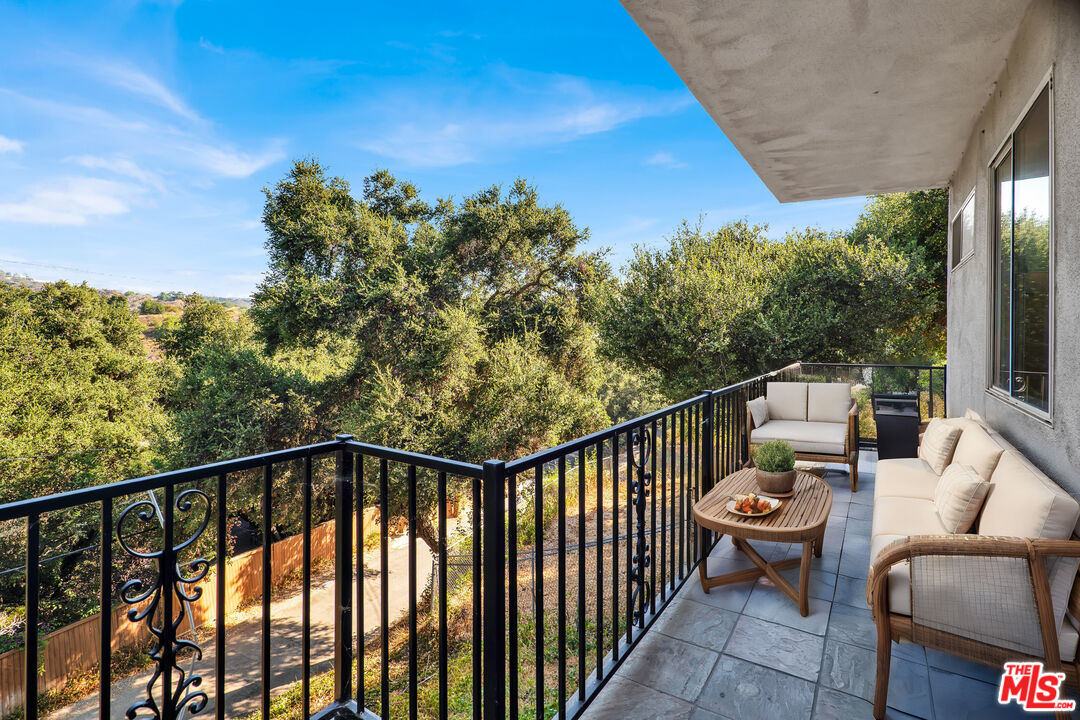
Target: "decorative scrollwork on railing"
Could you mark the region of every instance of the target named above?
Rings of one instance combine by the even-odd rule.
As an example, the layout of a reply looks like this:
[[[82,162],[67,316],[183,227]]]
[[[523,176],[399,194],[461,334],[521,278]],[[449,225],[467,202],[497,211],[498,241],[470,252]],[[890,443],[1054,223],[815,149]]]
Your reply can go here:
[[[628,450],[631,462],[635,470],[631,484],[632,502],[636,512],[635,552],[629,574],[635,586],[631,601],[634,612],[634,623],[643,629],[645,622],[645,609],[651,599],[653,590],[646,576],[646,570],[651,564],[650,547],[646,539],[646,511],[652,478],[651,473],[646,469],[652,452],[653,438],[650,428],[641,427],[632,432],[630,446]]]
[[[177,661],[178,654],[190,650],[197,661],[202,658],[202,650],[196,642],[176,637],[184,618],[183,602],[194,602],[202,596],[202,589],[196,585],[207,575],[211,563],[202,557],[186,563],[186,574],[177,561],[178,553],[194,544],[208,526],[211,515],[211,502],[206,493],[195,488],[179,493],[172,505],[181,514],[192,513],[198,500],[204,505],[201,518],[193,532],[184,541],[156,550],[140,550],[134,544],[134,538],[149,525],[168,527],[169,535],[175,527],[173,512],[168,512],[159,520],[157,502],[151,498],[135,501],[121,512],[116,524],[117,539],[123,550],[133,557],[151,560],[157,563],[157,578],[150,583],[137,578],[126,582],[119,591],[124,603],[134,606],[127,613],[128,620],[135,623],[144,622],[156,641],[149,654],[155,665],[154,673],[146,685],[146,699],[132,705],[126,711],[126,718],[149,717],[159,720],[165,716],[165,708],[159,707],[154,691],[155,686],[167,670],[172,678],[170,696],[164,701],[170,704],[168,717],[179,717],[185,707],[190,714],[197,714],[207,706],[207,693],[199,689],[203,679],[193,672],[189,676]],[[166,589],[174,595],[167,604],[163,600],[163,593]],[[166,605],[171,606],[170,617],[164,617]],[[166,498],[171,498],[172,490],[166,488]]]

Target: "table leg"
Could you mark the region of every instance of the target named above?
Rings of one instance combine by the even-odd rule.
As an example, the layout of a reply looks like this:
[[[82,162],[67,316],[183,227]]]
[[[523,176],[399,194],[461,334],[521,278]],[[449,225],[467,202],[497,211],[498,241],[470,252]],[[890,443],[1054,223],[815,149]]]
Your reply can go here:
[[[699,576],[704,593],[708,593],[711,588],[735,583],[755,580],[763,575],[767,577],[792,599],[797,601],[797,593],[788,581],[780,575],[778,571],[798,567],[801,562],[799,558],[791,558],[772,563],[766,562],[758,552],[745,541],[738,538],[732,537],[733,544],[738,548],[754,563],[755,567],[745,569],[711,577],[707,575],[704,560],[699,566]]]
[[[805,617],[809,615],[808,598],[808,589],[810,573],[811,556],[814,552],[815,544],[812,540],[803,543],[803,550],[801,559],[799,581],[799,597],[798,602],[801,615]]]

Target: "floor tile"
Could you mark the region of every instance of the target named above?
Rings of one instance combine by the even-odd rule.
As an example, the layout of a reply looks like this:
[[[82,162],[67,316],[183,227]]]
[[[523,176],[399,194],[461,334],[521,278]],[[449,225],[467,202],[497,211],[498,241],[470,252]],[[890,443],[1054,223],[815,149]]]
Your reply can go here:
[[[927,648],[925,652],[927,663],[931,668],[935,668],[992,684],[996,686],[999,682],[1002,669],[997,669],[963,659],[957,657],[941,651]]]
[[[645,720],[690,720],[693,716],[694,709],[691,704],[641,685],[616,675],[604,687],[582,716],[583,720],[625,720],[630,717]]]
[[[929,673],[934,709],[938,718],[949,718],[949,720],[1001,720],[1013,718],[1031,718],[1045,715],[1042,713],[1027,713],[1015,704],[1001,705],[997,703],[997,686],[930,667]],[[1049,714],[1045,714],[1046,719],[1053,716]]]
[[[832,601],[837,577],[835,574],[814,569],[812,565],[808,589],[809,597]],[[780,572],[797,590],[799,586],[800,574],[800,568],[795,568]],[[772,585],[771,581],[766,578],[760,578],[757,583],[765,585]]]
[[[828,624],[828,631],[827,636],[831,639],[863,647],[872,650],[876,650],[877,638],[877,629],[869,609],[861,609],[842,604],[834,604]]]
[[[864,549],[860,548],[858,549],[850,548],[846,542],[845,546],[841,554],[838,566],[838,573],[854,577],[866,579],[869,573],[870,557],[869,548]]]
[[[873,698],[876,678],[876,655],[875,651],[827,638],[820,676],[822,686],[857,696],[870,702]],[[909,714],[923,718],[931,718],[930,686],[926,666],[893,657],[890,668],[888,705]]]
[[[849,511],[847,517],[853,519],[866,520],[868,521],[872,519],[872,506],[858,503],[852,503],[849,507]]]
[[[618,674],[623,678],[687,701],[693,701],[699,694],[719,656],[719,652],[710,650],[658,633],[649,632],[628,656]]]
[[[823,687],[819,687],[812,717],[816,720],[873,720],[873,703],[838,691]],[[908,720],[915,717],[892,708],[887,708],[886,715],[886,720]]]
[[[706,595],[700,584],[697,572],[687,581],[680,593],[680,597],[697,602],[735,612],[742,612],[755,583],[751,581],[712,588]]]
[[[743,615],[739,620],[723,653],[816,682],[817,681],[824,641],[822,637],[770,622]]]
[[[925,649],[920,645],[909,642],[901,642],[893,641],[891,644],[891,652],[893,657],[897,657],[924,665],[927,664]]]
[[[734,612],[688,599],[677,599],[665,609],[652,629],[666,635],[710,649],[720,651],[727,642],[740,615]]]
[[[744,610],[745,614],[764,620],[780,623],[789,627],[819,635],[824,635],[828,624],[830,602],[813,597],[809,598],[809,615],[803,618],[795,601],[773,586],[756,584]]]
[[[747,719],[756,718],[809,718],[811,713],[814,699],[814,684],[806,680],[796,678],[778,671],[725,655],[721,657],[697,701],[697,705],[731,718]]]
[[[862,609],[868,608],[866,600],[866,580],[862,578],[856,578],[840,574],[837,577],[835,593],[833,599],[834,603],[839,603]]]

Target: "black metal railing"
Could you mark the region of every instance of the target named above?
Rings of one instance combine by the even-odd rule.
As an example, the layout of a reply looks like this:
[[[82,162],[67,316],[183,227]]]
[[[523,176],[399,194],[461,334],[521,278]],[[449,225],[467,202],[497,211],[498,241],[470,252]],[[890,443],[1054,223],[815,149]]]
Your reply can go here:
[[[286,686],[291,673],[280,667],[271,642],[282,631],[275,618],[272,531],[299,500],[299,533],[302,537],[299,697],[300,716],[326,718],[450,716],[469,706],[473,718],[576,717],[598,693],[708,553],[714,538],[693,523],[692,505],[720,477],[743,466],[748,458],[745,402],[765,393],[768,381],[841,378],[874,381],[886,366],[797,363],[517,460],[465,463],[361,443],[346,435],[327,442],[0,506],[0,530],[24,522],[25,566],[24,717],[38,718],[41,531],[44,516],[97,505],[100,519],[100,663],[98,703],[100,717],[158,718],[270,716],[276,684]],[[261,642],[256,693],[247,699],[227,685],[231,676],[251,673],[248,667],[229,667],[226,596],[233,579],[227,571],[231,519],[238,504],[257,508],[262,547],[259,607]],[[131,606],[126,622],[145,624],[153,638],[151,675],[141,700],[114,712],[111,692],[112,608],[116,599]],[[312,571],[319,551],[313,546],[314,518],[333,511],[333,573],[332,662],[326,670],[313,667]],[[199,675],[203,647],[183,629],[184,608],[214,587],[213,688]],[[391,563],[391,519],[404,517],[407,579]],[[448,580],[449,501],[468,506],[458,523],[454,584]],[[418,542],[424,536],[438,560],[429,585],[419,576]],[[378,553],[364,553],[365,508],[377,508]],[[932,413],[944,404],[934,396],[936,376],[944,392],[944,367],[933,367],[927,385]],[[121,556],[133,575],[118,587],[114,569]],[[365,618],[365,596],[378,595],[378,618]]]

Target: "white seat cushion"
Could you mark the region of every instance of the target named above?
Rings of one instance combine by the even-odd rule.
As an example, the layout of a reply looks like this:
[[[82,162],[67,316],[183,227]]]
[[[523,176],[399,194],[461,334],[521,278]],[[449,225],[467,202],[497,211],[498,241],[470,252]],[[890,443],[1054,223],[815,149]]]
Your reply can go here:
[[[925,461],[919,458],[896,458],[878,461],[876,468],[875,499],[888,496],[917,498],[932,500],[939,478]]]
[[[842,423],[811,422],[771,419],[762,426],[751,431],[751,443],[759,444],[778,439],[787,441],[796,452],[836,455],[844,455],[847,426]]]
[[[767,387],[767,405],[769,419],[776,420],[805,421],[807,417],[807,383],[789,382],[768,382]]]
[[[872,537],[883,535],[897,535],[901,536],[918,535],[936,535],[948,534],[938,515],[937,508],[932,500],[918,498],[896,497],[875,498],[872,517]]]
[[[963,429],[955,447],[951,463],[971,466],[979,476],[986,480],[990,479],[1004,448],[994,441],[988,432],[978,425],[971,424]]]
[[[852,406],[851,387],[849,383],[807,383],[807,420],[813,422],[823,422],[846,423],[848,413]]]

